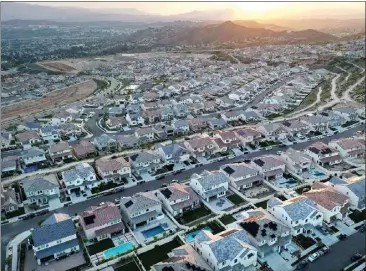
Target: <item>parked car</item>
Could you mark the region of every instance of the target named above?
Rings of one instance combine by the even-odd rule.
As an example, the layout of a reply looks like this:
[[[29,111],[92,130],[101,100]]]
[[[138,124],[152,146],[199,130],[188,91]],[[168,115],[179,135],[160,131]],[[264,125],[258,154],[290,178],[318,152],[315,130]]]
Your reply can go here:
[[[309,262],[313,262],[320,256],[318,252],[316,252],[312,254],[308,257],[308,260]]]
[[[165,183],[161,185],[161,188],[163,188],[167,187],[167,183],[166,185]]]
[[[165,178],[165,176],[160,176],[155,179],[157,180],[161,180]]]
[[[327,254],[329,252],[329,248],[326,246],[324,246],[321,250],[322,254]]]
[[[365,232],[366,230],[366,225],[364,225],[360,227],[359,230],[361,232]]]
[[[277,151],[277,155],[281,155],[282,153],[282,151]]]
[[[354,262],[360,260],[363,256],[360,254],[358,253],[356,254],[351,257],[351,261]]]
[[[75,193],[76,197],[80,197],[81,193],[80,195],[80,191],[76,191]]]
[[[339,240],[343,240],[347,238],[347,235],[345,234],[340,234],[338,237]]]
[[[274,147],[271,146],[269,146],[264,149],[266,150],[270,150]]]
[[[306,266],[308,265],[308,262],[304,260],[300,262],[297,266],[295,270],[301,270]]]
[[[115,193],[124,191],[126,189],[123,187],[117,187],[119,188],[115,188],[114,191]]]
[[[117,198],[114,200],[115,204],[119,204],[120,202],[120,198]]]

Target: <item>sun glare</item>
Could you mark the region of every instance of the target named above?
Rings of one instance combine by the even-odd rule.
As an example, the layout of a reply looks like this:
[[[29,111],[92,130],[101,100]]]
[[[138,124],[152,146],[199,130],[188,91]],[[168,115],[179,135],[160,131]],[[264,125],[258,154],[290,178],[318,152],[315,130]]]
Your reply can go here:
[[[244,2],[239,4],[239,6],[244,13],[248,16],[253,17],[264,17],[269,14],[268,13],[272,12],[282,6],[284,4],[281,2]]]

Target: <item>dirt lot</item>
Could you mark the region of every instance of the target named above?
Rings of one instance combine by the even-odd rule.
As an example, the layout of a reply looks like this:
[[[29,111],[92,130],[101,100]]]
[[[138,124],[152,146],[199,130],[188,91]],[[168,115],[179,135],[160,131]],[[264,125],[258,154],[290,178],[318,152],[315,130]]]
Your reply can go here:
[[[35,99],[29,100],[12,105],[1,108],[2,121],[12,119],[21,116],[28,115],[39,112],[45,109],[53,108],[62,104],[67,104],[87,97],[91,94],[96,90],[97,86],[96,82],[93,80],[89,80],[73,86],[55,91],[52,92],[39,99]]]
[[[39,63],[37,64],[47,69],[58,72],[67,73],[78,73],[79,71],[69,63],[66,61],[54,61],[50,62],[45,62]]]

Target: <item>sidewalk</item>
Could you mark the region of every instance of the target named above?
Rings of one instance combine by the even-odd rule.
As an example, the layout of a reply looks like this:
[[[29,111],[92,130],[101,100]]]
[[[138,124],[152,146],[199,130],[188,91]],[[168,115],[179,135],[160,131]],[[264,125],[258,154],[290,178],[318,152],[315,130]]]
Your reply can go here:
[[[21,243],[31,235],[31,230],[26,231],[18,235],[12,240],[11,240],[7,246],[6,255],[6,257],[11,256],[12,256],[12,262],[11,269],[7,269],[13,271],[18,271],[18,248]]]

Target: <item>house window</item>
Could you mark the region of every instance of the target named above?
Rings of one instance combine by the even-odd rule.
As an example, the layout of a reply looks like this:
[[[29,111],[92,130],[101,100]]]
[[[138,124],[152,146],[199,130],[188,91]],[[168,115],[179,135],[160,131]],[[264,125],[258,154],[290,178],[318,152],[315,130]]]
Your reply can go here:
[[[57,244],[60,244],[62,241],[61,240],[57,240]]]
[[[247,256],[248,259],[254,256],[254,254],[253,253],[249,253]]]

